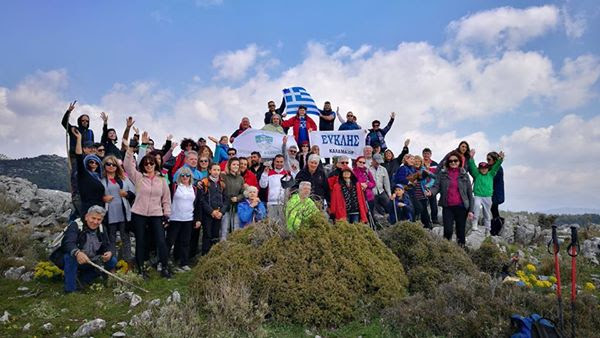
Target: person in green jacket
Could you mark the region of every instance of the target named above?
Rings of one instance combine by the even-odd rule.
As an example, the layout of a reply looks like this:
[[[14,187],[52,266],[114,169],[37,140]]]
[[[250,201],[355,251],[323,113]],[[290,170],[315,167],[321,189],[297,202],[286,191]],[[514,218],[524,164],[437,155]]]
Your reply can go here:
[[[476,167],[474,160],[475,151],[474,149],[470,151],[470,158],[468,161],[468,168],[470,173],[474,180],[473,186],[474,202],[474,214],[472,226],[472,230],[478,230],[478,220],[481,208],[483,211],[483,222],[486,232],[489,233],[491,229],[491,212],[493,189],[493,185],[494,177],[497,173],[504,158],[504,152],[499,152],[499,159],[490,167],[486,162],[482,162]]]
[[[271,118],[271,123],[266,125],[261,129],[267,131],[276,132],[285,135],[285,133],[283,127],[279,124],[281,123],[281,119],[280,115],[276,114],[273,114]]]
[[[312,199],[309,197],[311,192],[311,183],[307,181],[302,181],[299,185],[298,193],[293,194],[288,201],[286,207],[285,212],[287,223],[287,229],[290,231],[295,231],[314,214],[319,213],[319,209]]]

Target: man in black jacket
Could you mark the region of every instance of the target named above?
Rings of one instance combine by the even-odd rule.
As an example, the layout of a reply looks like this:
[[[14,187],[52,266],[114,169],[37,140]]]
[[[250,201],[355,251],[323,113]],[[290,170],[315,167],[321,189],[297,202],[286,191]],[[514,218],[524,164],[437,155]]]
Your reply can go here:
[[[279,108],[276,108],[276,105],[274,101],[269,101],[268,104],[268,111],[265,113],[264,118],[264,124],[267,125],[271,123],[272,118],[273,114],[277,114],[280,116],[284,116],[286,105],[285,99],[282,99],[282,102]],[[286,134],[287,132],[287,127],[286,129]]]
[[[51,257],[54,263],[63,268],[64,272],[64,290],[68,293],[76,291],[76,280],[79,274],[80,281],[84,284],[90,284],[100,275],[100,271],[87,263],[93,261],[98,263],[103,262],[106,270],[114,270],[118,261],[111,255],[109,239],[107,233],[102,226],[102,222],[106,212],[105,209],[99,206],[92,206],[88,210],[83,221],[79,219],[71,222],[64,234],[61,246]]]

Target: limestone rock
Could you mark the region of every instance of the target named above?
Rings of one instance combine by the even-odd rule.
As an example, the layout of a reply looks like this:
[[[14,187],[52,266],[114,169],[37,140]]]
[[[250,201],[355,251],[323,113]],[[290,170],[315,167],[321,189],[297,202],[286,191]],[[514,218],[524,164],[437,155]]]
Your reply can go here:
[[[130,307],[134,307],[141,303],[142,302],[142,298],[138,295],[136,294],[134,294],[131,296]]]
[[[168,304],[173,302],[174,303],[180,303],[181,301],[181,296],[180,294],[176,289],[171,295],[167,297],[166,303]]]
[[[43,324],[41,328],[45,331],[52,331],[54,327],[53,324],[52,324],[48,322],[48,323]]]
[[[91,321],[89,321],[81,325],[78,329],[73,335],[75,337],[79,337],[90,336],[91,334],[104,328],[106,324],[105,320],[98,318]]]
[[[476,230],[472,230],[466,238],[466,246],[470,248],[475,250],[479,248],[485,239],[486,237],[485,233],[485,229],[484,227],[480,227]]]
[[[4,273],[4,277],[8,279],[17,280],[18,280],[25,271],[25,266],[22,266],[18,267],[12,267],[5,271]]]
[[[600,237],[594,237],[596,238],[589,239],[584,241],[581,250],[582,255],[587,258],[595,264],[600,264]]]
[[[10,313],[8,311],[4,311],[4,313],[0,318],[0,322],[1,324],[5,324],[9,322],[10,318]]]
[[[112,337],[126,337],[126,334],[125,333],[121,331],[118,331],[114,333],[113,332]]]

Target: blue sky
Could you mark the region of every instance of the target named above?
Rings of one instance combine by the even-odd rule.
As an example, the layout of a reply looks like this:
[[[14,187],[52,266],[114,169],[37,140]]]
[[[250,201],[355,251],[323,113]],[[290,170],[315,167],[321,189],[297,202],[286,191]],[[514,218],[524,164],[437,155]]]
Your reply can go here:
[[[327,1],[282,2],[278,1],[179,0],[175,1],[16,1],[0,3],[0,28],[4,33],[0,58],[0,131],[0,152],[16,157],[50,153],[64,154],[59,119],[68,101],[78,98],[80,111],[92,114],[92,126],[100,128],[99,111],[107,111],[119,133],[124,117],[134,113],[141,127],[158,136],[171,132],[177,137],[231,133],[242,114],[259,121],[269,99],[279,100],[281,87],[300,84],[310,90],[319,105],[330,99],[340,110],[355,110],[365,126],[374,118],[385,120],[391,110],[400,115],[388,142],[398,147],[409,136],[416,150],[429,145],[441,156],[464,137],[482,152],[501,148],[515,155],[506,165],[516,175],[508,177],[514,197],[510,208],[543,210],[551,199],[565,199],[564,206],[596,207],[600,202],[596,193],[579,194],[580,190],[600,190],[600,183],[588,183],[596,175],[588,169],[590,164],[600,164],[599,98],[600,88],[600,5],[595,1]],[[566,194],[549,190],[539,202],[523,186],[542,177],[552,183],[570,185]],[[567,157],[578,170],[576,175],[569,175],[571,168],[550,159],[561,146],[573,153]],[[33,139],[18,133],[23,126],[38,132]],[[534,188],[549,189],[545,183]]]

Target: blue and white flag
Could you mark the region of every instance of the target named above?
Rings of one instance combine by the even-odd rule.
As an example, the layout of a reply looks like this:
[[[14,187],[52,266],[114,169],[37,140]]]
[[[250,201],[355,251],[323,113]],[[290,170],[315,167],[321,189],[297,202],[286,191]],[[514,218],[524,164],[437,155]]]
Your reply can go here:
[[[308,114],[319,115],[319,110],[316,105],[310,94],[302,87],[292,87],[283,89],[283,93],[285,100],[286,104],[286,108],[285,113],[290,116],[291,116],[296,114],[299,106],[305,106]]]

